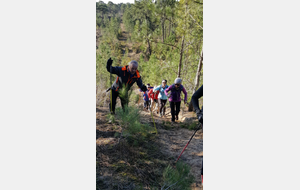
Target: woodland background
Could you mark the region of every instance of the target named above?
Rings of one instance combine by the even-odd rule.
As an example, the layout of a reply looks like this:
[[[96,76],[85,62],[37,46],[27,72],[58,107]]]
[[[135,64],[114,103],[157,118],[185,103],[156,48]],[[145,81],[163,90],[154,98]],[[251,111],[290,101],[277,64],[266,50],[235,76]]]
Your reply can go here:
[[[189,103],[192,95],[203,82],[203,0],[182,0],[178,1],[172,0],[159,0],[155,1],[147,0],[141,0],[131,4],[115,4],[109,1],[106,5],[103,1],[96,2],[96,73],[97,95],[110,86],[110,75],[106,69],[107,58],[111,57],[114,61],[112,66],[122,66],[128,64],[129,61],[134,60],[138,61],[140,73],[144,84],[150,83],[153,86],[161,84],[162,79],[167,79],[169,85],[173,83],[176,77],[181,77],[184,85],[188,93],[188,99]],[[114,80],[115,76],[111,79]]]

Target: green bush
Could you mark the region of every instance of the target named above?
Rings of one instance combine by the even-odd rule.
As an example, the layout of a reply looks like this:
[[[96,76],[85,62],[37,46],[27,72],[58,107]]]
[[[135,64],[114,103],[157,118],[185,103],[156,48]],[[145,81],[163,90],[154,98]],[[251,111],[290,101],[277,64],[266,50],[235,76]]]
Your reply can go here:
[[[176,168],[174,168],[171,166],[170,165],[164,170],[163,175],[163,185],[161,189],[180,190],[187,190],[191,189],[191,186],[194,181],[194,175],[193,177],[190,173],[190,166],[187,165],[180,161],[176,163]]]
[[[138,108],[134,107],[129,107],[125,106],[124,110],[121,108],[117,108],[116,111],[116,116],[120,122],[121,125],[123,129],[123,135],[127,140],[129,144],[138,145],[144,141],[145,141],[145,139],[149,137],[151,133],[150,133],[152,129],[148,124],[144,124],[140,123],[140,111]]]

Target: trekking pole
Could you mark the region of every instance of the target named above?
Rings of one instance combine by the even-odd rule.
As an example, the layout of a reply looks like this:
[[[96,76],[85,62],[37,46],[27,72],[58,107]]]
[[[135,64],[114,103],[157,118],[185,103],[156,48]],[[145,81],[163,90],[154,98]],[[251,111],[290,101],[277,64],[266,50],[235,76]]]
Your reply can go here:
[[[181,153],[177,159],[175,163],[177,162],[184,151],[192,139],[193,137],[200,128],[202,126],[201,122],[199,126],[195,131],[194,134],[193,134],[188,142]]]
[[[155,124],[155,122],[153,116],[152,109],[150,107],[150,110],[153,122],[155,129],[157,135],[157,130]]]

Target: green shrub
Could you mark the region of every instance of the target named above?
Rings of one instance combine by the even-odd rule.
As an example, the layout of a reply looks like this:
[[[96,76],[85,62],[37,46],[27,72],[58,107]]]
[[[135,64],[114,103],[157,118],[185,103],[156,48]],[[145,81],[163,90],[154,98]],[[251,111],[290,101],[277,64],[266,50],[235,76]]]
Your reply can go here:
[[[161,189],[180,190],[187,190],[191,189],[191,186],[194,181],[194,175],[193,177],[190,173],[190,166],[187,165],[180,161],[176,163],[176,168],[171,167],[173,166],[168,165],[168,167],[164,170],[163,175],[163,185]]]
[[[143,142],[145,139],[149,137],[151,133],[150,133],[152,128],[147,124],[144,124],[140,123],[140,111],[138,108],[134,107],[129,107],[125,106],[124,110],[120,108],[116,108],[116,116],[120,122],[121,125],[123,129],[123,135],[127,140],[129,144],[138,145],[138,144]]]

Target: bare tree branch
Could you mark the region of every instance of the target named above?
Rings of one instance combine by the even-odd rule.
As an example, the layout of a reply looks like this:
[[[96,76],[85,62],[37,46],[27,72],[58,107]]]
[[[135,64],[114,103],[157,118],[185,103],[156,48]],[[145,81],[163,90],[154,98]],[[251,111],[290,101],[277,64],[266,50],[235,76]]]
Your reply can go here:
[[[189,12],[190,17],[194,20],[197,25],[203,30],[203,28],[204,27],[200,26],[200,23],[199,25],[195,19],[194,19],[190,13]]]

